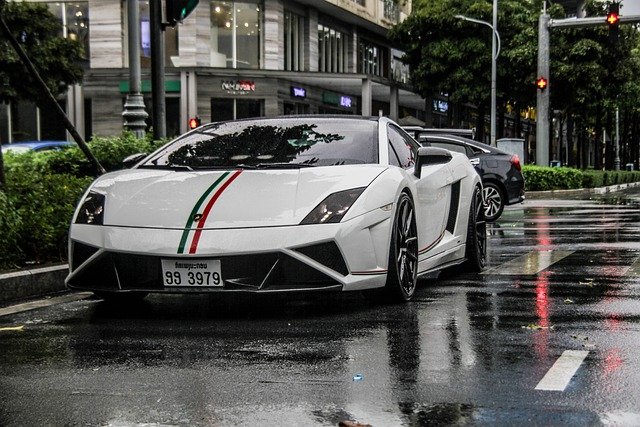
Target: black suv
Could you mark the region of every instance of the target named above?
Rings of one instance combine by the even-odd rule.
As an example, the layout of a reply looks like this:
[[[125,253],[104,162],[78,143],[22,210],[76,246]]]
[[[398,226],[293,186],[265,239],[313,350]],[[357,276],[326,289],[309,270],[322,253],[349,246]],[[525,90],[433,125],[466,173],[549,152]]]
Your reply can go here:
[[[404,129],[423,145],[443,148],[456,152],[465,153],[482,178],[484,189],[485,209],[486,219],[491,222],[497,220],[501,215],[505,205],[509,205],[521,202],[525,199],[524,190],[524,178],[521,172],[520,160],[518,156],[473,140],[459,136],[447,134],[438,134],[431,130]]]

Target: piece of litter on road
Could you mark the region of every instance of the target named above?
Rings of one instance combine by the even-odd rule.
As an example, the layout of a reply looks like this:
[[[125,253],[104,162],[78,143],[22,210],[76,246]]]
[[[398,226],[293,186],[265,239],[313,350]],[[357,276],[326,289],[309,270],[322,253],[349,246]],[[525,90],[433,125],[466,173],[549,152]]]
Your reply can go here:
[[[580,340],[587,341],[589,338],[587,336],[577,335],[572,335],[572,338]]]
[[[583,347],[587,349],[594,349],[596,347],[595,344],[594,344],[588,343],[590,344],[583,344]]]
[[[24,329],[24,325],[19,325],[21,326],[6,327],[2,327],[0,328],[0,332],[9,331],[21,331]]]
[[[568,298],[564,300],[564,303],[569,304],[575,303],[574,302],[574,301],[570,299],[568,299]]]
[[[554,329],[554,325],[548,326],[543,326],[535,324],[528,324],[530,325],[522,326],[523,329],[536,330],[542,330],[547,329],[552,330]]]
[[[353,377],[353,381],[362,381],[364,377],[363,376],[362,374],[355,374]]]

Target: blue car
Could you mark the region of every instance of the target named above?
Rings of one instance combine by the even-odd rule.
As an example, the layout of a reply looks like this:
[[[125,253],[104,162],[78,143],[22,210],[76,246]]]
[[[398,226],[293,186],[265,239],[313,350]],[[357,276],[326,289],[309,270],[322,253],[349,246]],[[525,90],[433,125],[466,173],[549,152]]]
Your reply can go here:
[[[10,152],[15,154],[24,153],[28,151],[35,151],[37,152],[54,150],[59,151],[76,146],[76,144],[68,141],[31,141],[29,142],[21,142],[2,145],[2,153]]]

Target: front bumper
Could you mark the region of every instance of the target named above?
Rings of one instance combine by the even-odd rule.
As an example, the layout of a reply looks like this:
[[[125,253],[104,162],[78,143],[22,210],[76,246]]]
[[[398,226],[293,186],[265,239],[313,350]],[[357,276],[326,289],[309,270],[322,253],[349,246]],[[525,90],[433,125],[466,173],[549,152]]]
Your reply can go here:
[[[140,291],[177,293],[196,292],[272,292],[318,290],[358,290],[385,286],[388,257],[390,214],[379,209],[344,223],[315,225],[237,229],[207,229],[202,232],[196,254],[179,254],[177,249],[183,230],[116,227],[73,224],[70,233],[70,273],[66,281],[69,288],[98,291]],[[163,284],[161,263],[163,259],[177,260],[220,259],[223,287],[168,287]]]

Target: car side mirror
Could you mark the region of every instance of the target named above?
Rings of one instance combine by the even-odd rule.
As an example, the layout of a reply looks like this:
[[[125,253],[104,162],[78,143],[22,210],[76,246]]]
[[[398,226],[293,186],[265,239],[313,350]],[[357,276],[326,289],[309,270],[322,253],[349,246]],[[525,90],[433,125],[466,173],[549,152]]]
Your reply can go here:
[[[434,147],[422,147],[418,149],[418,154],[414,170],[414,174],[417,178],[421,178],[421,171],[423,166],[445,164],[451,161],[452,156],[450,151],[442,148]]]
[[[137,153],[126,157],[122,162],[122,164],[125,169],[128,169],[132,167],[136,164],[141,160],[147,156],[147,153]]]

